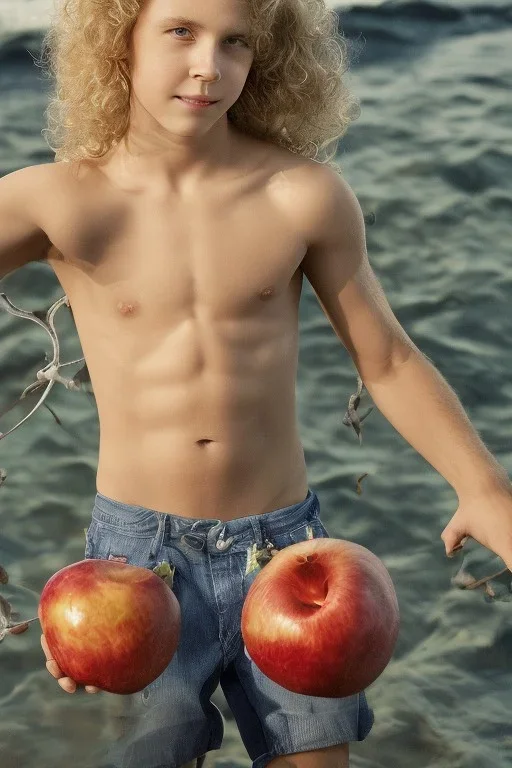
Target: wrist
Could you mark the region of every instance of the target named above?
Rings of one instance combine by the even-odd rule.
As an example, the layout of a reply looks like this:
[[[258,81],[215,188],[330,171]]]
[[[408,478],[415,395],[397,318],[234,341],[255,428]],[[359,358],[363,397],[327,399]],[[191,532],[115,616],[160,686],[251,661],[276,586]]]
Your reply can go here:
[[[487,497],[491,495],[504,493],[512,494],[512,483],[505,469],[496,462],[482,473],[475,472],[472,477],[454,489],[460,501],[469,497],[474,498],[479,496],[483,496]]]

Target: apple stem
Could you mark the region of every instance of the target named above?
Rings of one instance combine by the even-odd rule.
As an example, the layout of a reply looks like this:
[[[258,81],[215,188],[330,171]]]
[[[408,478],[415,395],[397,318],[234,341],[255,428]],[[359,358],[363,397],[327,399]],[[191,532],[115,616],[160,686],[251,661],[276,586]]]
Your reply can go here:
[[[7,624],[2,627],[0,623],[0,642],[4,640],[5,636],[8,634],[20,634],[24,632],[28,629],[28,624],[35,620],[39,620],[39,617],[35,617],[35,618],[24,621],[16,622]]]
[[[14,628],[18,627],[22,625],[28,624],[34,621],[39,620],[39,617],[34,617],[34,618],[17,622],[12,623],[8,625],[7,629],[10,630]]]

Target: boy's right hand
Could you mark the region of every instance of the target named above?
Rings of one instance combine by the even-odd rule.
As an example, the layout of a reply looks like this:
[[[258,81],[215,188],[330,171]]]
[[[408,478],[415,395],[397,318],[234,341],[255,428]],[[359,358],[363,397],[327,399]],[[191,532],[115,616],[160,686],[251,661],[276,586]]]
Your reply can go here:
[[[57,663],[52,657],[44,634],[41,634],[41,644],[47,660],[46,663],[46,667],[49,673],[55,678],[62,689],[69,693],[74,693],[77,688],[77,683],[72,679],[64,675]],[[101,691],[101,689],[94,686],[90,686],[86,685],[84,690],[88,693],[97,693]]]

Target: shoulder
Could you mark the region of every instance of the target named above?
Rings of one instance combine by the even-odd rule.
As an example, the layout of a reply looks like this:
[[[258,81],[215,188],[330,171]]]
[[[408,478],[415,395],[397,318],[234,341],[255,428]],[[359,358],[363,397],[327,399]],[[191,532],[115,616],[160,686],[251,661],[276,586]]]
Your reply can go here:
[[[62,219],[62,213],[73,210],[79,205],[83,205],[89,199],[94,200],[98,190],[98,185],[93,180],[95,176],[91,172],[91,164],[85,161],[73,162],[60,161],[41,165],[37,167],[39,198],[40,215],[52,224]]]
[[[25,167],[15,172],[19,177],[24,179],[29,189],[35,184],[37,189],[53,183],[58,179],[71,174],[71,169],[73,164],[60,161],[54,162],[43,163]]]
[[[309,161],[301,169],[301,174],[296,176],[295,180],[297,191],[299,189],[310,212],[310,217],[311,222],[322,228],[336,221],[342,213],[344,222],[347,216],[351,218],[355,216],[362,218],[361,208],[354,192],[346,179],[330,166],[313,161]]]
[[[70,202],[72,188],[71,179],[76,175],[71,163],[59,162],[50,162],[27,167],[27,184],[31,190],[31,202],[35,208],[41,227],[47,231],[52,231],[56,216],[56,212],[63,210]]]
[[[350,185],[343,176],[330,166],[301,156],[279,147],[285,153],[276,157],[278,164],[277,172],[273,176],[273,186],[283,203],[303,231],[307,246],[311,247],[329,237],[329,233],[338,238],[341,229],[364,229],[364,217],[358,200]]]
[[[45,213],[45,203],[51,196],[53,187],[52,182],[51,163],[26,166],[1,177],[1,199],[10,200],[14,210],[24,211],[24,218],[33,223],[43,236],[46,230],[47,220]]]
[[[25,194],[28,200],[32,200],[36,201],[38,196],[47,189],[51,176],[49,168],[52,164],[39,164],[24,167],[5,175],[3,179],[9,179],[9,183],[21,193]]]
[[[46,204],[52,200],[52,196],[57,193],[62,186],[63,181],[67,178],[71,178],[71,164],[59,162],[57,163],[49,162],[25,167],[14,173],[13,176],[17,176],[20,188],[25,190],[29,200],[42,214],[46,209]]]
[[[67,213],[71,210],[77,198],[76,193],[77,166],[73,163],[61,162],[51,162],[25,167],[20,173],[20,178],[27,192],[27,204],[30,209],[32,217],[41,231],[41,237],[44,233],[43,256],[38,260],[45,260],[49,258],[51,253],[54,258],[57,252],[52,239],[59,230]]]

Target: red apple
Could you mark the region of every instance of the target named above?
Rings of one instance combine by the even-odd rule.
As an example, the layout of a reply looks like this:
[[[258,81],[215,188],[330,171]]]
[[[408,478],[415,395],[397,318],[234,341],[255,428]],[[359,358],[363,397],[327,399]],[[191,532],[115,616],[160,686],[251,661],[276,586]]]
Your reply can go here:
[[[329,697],[345,697],[360,692],[376,680],[390,661],[398,635],[400,623],[398,601],[390,575],[381,560],[366,548],[353,542],[332,538],[320,538],[300,542],[284,548],[266,563],[250,587],[242,609],[241,630],[247,652],[261,671],[272,680],[290,691],[310,696]]]
[[[91,685],[112,693],[130,694],[140,691],[159,676],[170,662],[178,646],[181,627],[181,610],[176,596],[162,578],[149,569],[115,561],[96,559],[86,559],[62,568],[49,579],[42,592],[38,608],[38,616],[51,653],[63,673],[82,685]]]

